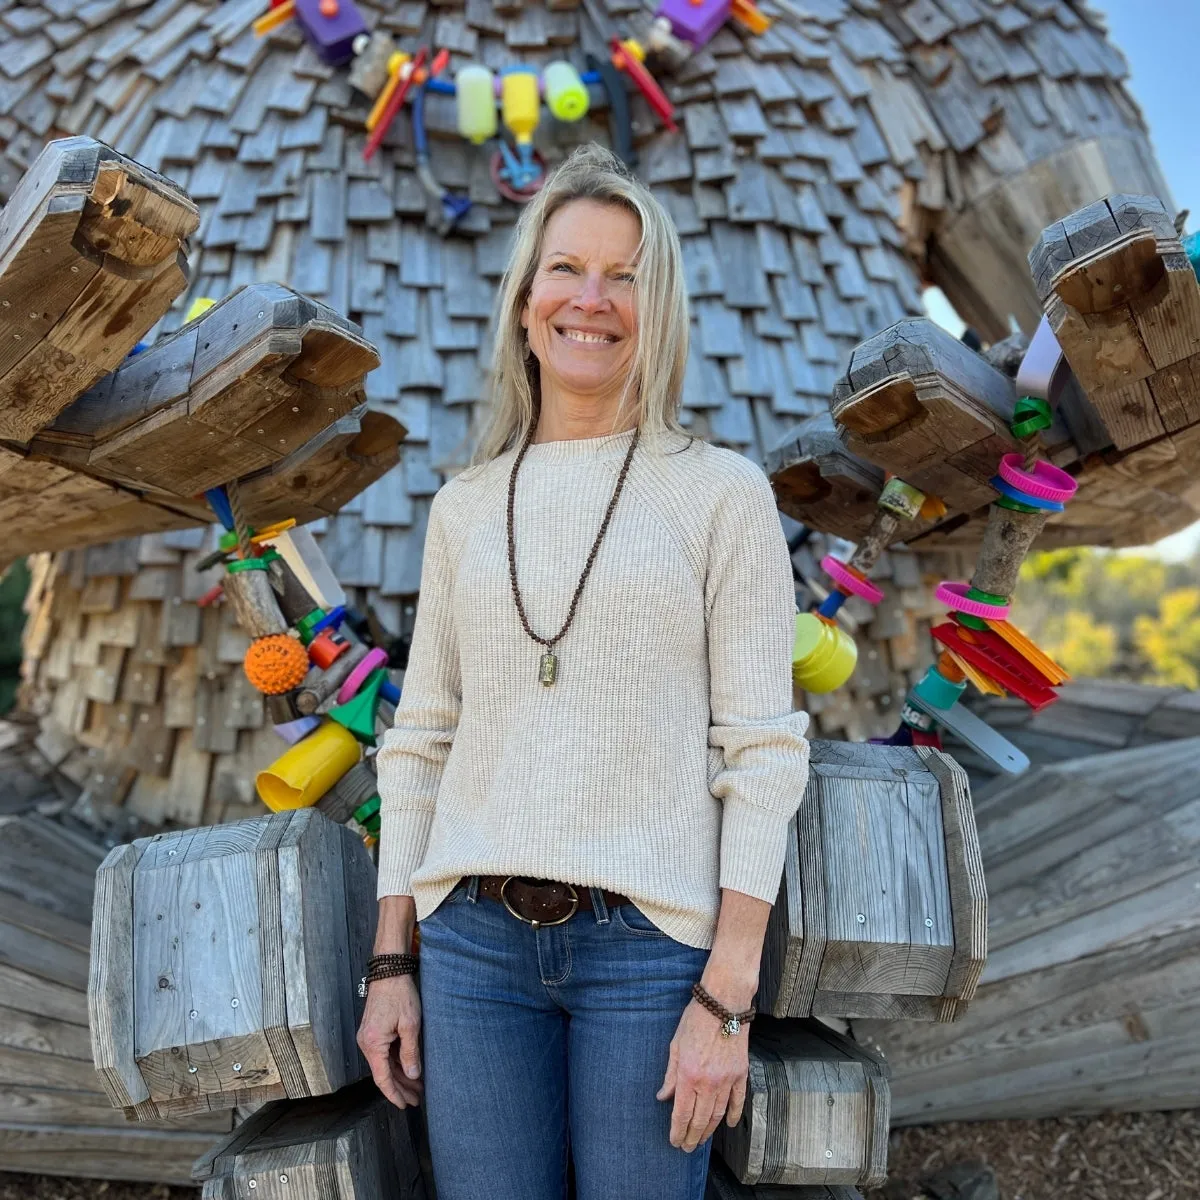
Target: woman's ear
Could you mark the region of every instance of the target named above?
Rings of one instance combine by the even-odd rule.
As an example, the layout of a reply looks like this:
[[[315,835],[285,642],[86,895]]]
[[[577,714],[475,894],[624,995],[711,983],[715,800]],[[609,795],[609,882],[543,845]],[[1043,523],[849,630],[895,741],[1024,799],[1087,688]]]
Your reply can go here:
[[[523,329],[527,332],[529,327],[529,299],[527,298],[522,307],[520,315],[520,322]]]

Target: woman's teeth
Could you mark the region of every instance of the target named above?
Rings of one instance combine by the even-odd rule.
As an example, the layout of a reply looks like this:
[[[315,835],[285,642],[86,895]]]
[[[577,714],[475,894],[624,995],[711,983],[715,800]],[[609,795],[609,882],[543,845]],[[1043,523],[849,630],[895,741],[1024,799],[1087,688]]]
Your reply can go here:
[[[596,343],[607,344],[616,340],[609,335],[584,333],[580,331],[566,329],[559,331],[565,339],[589,343]]]

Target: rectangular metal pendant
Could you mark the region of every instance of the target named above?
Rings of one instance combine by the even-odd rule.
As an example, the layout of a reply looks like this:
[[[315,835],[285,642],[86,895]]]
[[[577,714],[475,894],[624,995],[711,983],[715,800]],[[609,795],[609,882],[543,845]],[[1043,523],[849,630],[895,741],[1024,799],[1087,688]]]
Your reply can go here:
[[[539,670],[539,681],[545,686],[552,685],[556,680],[558,658],[553,652],[546,652],[541,656]]]

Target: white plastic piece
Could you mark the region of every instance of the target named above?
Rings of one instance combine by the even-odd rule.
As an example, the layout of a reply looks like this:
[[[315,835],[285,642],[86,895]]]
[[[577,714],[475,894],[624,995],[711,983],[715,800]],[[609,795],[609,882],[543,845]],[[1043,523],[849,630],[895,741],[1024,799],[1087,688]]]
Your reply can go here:
[[[1050,396],[1051,382],[1064,354],[1044,315],[1037,328],[1020,366],[1016,379],[1016,388],[1018,396],[1029,396],[1048,400]]]
[[[311,532],[305,527],[296,527],[279,534],[270,540],[301,583],[325,611],[346,603],[345,593]]]

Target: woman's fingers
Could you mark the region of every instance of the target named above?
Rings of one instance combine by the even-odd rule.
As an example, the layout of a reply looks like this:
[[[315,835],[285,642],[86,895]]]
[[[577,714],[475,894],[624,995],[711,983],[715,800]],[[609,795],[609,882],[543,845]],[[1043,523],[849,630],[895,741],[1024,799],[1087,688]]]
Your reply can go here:
[[[682,1149],[692,1120],[697,1098],[694,1089],[676,1084],[669,1139],[671,1145]]]
[[[664,1101],[671,1098],[675,1092],[678,1064],[678,1045],[674,1038],[669,1047],[669,1059],[665,1074],[663,1083],[656,1096],[657,1100]]]
[[[728,1125],[734,1127],[740,1122],[747,1092],[747,1078],[744,1074],[732,1087],[725,1118]]]
[[[706,1136],[710,1121],[714,1127],[724,1109],[722,1104],[720,1111],[714,1113],[717,1103],[717,1095],[707,1087],[697,1093],[694,1108],[683,1137],[681,1148],[686,1152],[693,1152]]]
[[[702,1143],[712,1135],[727,1111],[730,1093],[728,1086],[718,1089],[715,1095],[715,1099],[707,1120],[699,1129],[696,1144]],[[692,1129],[694,1132],[699,1124],[698,1115],[699,1109],[698,1105],[697,1115],[693,1120]]]

